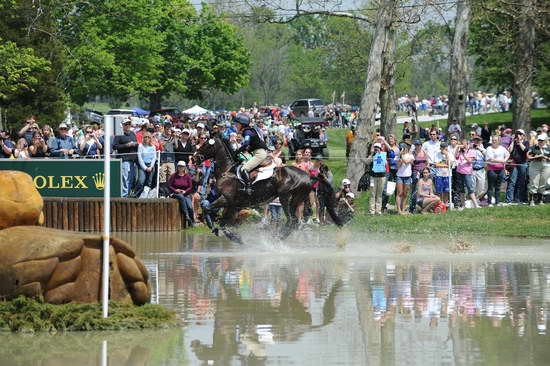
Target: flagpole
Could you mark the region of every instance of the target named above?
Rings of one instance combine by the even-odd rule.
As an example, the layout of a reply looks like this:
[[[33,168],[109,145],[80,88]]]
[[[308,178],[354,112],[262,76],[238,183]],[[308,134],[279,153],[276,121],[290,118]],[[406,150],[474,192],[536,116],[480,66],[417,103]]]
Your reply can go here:
[[[111,138],[114,120],[113,116],[106,115],[104,119],[104,162],[104,191],[103,214],[103,224],[104,230],[103,234],[102,273],[102,310],[103,318],[108,318],[109,276],[110,272],[109,265],[110,243],[110,174]]]

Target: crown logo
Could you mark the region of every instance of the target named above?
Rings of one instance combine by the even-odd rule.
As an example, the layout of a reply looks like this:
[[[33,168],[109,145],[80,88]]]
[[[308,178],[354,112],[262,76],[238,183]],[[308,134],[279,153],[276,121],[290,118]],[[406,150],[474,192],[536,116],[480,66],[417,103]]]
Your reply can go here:
[[[96,189],[101,190],[103,190],[105,186],[105,180],[104,173],[96,173],[92,178],[94,182]]]

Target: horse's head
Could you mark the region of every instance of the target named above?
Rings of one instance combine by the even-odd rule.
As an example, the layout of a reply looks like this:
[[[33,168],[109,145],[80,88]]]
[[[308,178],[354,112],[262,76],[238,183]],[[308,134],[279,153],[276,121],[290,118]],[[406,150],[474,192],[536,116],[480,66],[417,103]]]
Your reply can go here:
[[[200,164],[205,160],[214,159],[216,154],[217,146],[220,143],[214,138],[210,138],[204,142],[194,154],[195,162],[198,166]]]

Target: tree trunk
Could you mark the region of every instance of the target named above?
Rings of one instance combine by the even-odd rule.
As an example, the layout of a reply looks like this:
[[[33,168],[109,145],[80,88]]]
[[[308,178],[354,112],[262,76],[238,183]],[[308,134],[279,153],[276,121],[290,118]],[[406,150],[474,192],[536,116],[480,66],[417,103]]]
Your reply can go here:
[[[351,149],[347,167],[347,177],[351,182],[351,186],[354,191],[357,191],[358,182],[364,172],[364,165],[360,162],[366,159],[368,139],[371,136],[375,126],[375,111],[379,96],[380,90],[384,50],[390,29],[395,4],[395,0],[382,0],[377,15],[377,20],[375,32],[369,55],[367,71],[364,91],[362,97],[361,108],[357,125],[355,138]]]
[[[161,109],[162,101],[162,94],[159,90],[159,92],[153,93],[149,95],[149,107],[150,111],[155,111]]]
[[[452,45],[452,50],[450,70],[449,105],[448,124],[458,122],[464,135],[466,126],[466,107],[465,105],[468,87],[469,79],[467,59],[467,53],[469,26],[471,15],[471,7],[470,0],[459,1],[457,6],[456,23]]]
[[[382,74],[382,83],[379,96],[381,113],[380,120],[380,134],[387,137],[388,135],[393,134],[396,126],[397,112],[395,106],[397,97],[395,89],[395,64],[396,48],[395,39],[396,33],[394,28],[391,28],[389,32],[385,50]]]
[[[529,132],[531,125],[531,120],[530,111],[532,103],[532,88],[534,69],[535,41],[535,16],[530,15],[535,7],[534,0],[521,0],[518,11],[519,15],[517,20],[518,24],[518,33],[515,50],[515,71],[513,76],[512,93],[512,108],[513,118],[512,122],[514,131],[519,128]]]

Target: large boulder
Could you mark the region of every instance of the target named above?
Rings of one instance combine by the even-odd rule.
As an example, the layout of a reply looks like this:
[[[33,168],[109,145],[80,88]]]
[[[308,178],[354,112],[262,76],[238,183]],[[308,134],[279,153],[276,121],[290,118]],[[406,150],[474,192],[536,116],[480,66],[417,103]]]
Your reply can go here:
[[[42,296],[46,302],[57,304],[70,302],[83,303],[93,303],[101,301],[102,237],[98,235],[64,231],[34,226],[15,226],[0,231],[0,298],[8,299],[21,295],[32,297]],[[134,250],[127,243],[115,238],[110,238],[110,300],[134,303],[140,305],[150,301],[150,288],[148,282],[148,272],[140,259],[136,257]]]
[[[42,212],[43,206],[43,200],[35,186],[31,176],[26,173],[18,171],[2,171],[0,175],[0,229],[6,228],[19,225],[42,225],[44,221],[44,217]]]

